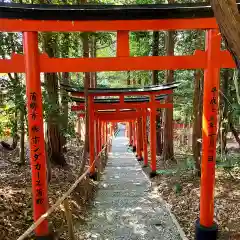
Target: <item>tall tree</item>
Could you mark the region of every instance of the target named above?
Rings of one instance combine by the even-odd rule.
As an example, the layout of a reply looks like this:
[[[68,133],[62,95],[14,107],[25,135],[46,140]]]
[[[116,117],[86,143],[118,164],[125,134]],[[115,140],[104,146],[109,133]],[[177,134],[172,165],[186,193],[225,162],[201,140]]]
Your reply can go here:
[[[60,129],[61,128],[59,120],[60,113],[59,111],[60,107],[59,102],[59,91],[58,93],[59,80],[57,74],[53,73],[45,73],[44,76],[45,87],[47,94],[47,123],[47,151],[49,160],[54,163],[58,165],[63,165],[61,166],[67,165],[63,154],[62,137]],[[56,57],[57,42],[57,38],[56,34],[52,33],[43,33],[43,48],[50,58]],[[41,3],[45,3],[45,0],[41,0]]]
[[[202,109],[203,89],[203,81],[202,74],[201,70],[196,70],[195,73],[193,100],[193,123],[192,144],[192,150],[195,163],[195,168],[197,172],[197,175],[200,176],[201,170],[200,165],[201,167],[201,148],[202,128]]]
[[[164,129],[164,135],[163,152],[163,156],[164,160],[173,160],[174,158],[173,138],[173,109],[165,109]],[[166,53],[169,57],[170,56],[174,55],[174,45],[175,32],[173,31],[168,31],[166,34]],[[169,70],[167,71],[166,72],[166,83],[172,83],[174,80],[174,72],[173,70]],[[170,94],[167,98],[168,103],[169,102],[173,102],[173,98]],[[174,0],[169,0],[168,3],[174,3]]]
[[[197,69],[194,74],[194,82],[193,103],[193,121],[192,144],[192,148],[193,156],[195,163],[195,168],[197,172],[197,175],[200,176],[201,172],[201,152],[202,124],[202,112],[203,108],[202,104],[203,94],[203,76],[202,71],[203,70]],[[196,46],[197,49],[201,49],[203,44],[203,32],[199,31],[196,36],[197,41]]]
[[[240,30],[239,26],[240,22],[240,16],[236,2],[236,0],[210,0],[212,7],[213,10],[222,35],[225,40],[226,44],[234,59],[238,67],[239,70],[240,68],[240,44],[239,46],[240,38]]]
[[[90,45],[89,47],[91,51],[90,52],[90,56],[91,58],[95,58],[96,56],[97,49],[96,42],[96,38],[95,34],[92,34],[90,40],[89,39]],[[96,88],[97,86],[97,72],[91,72],[90,76],[91,80],[91,86],[92,88]]]
[[[161,109],[158,109],[158,113],[156,117],[156,137],[157,141],[156,146],[157,155],[160,156],[162,153],[162,142],[161,125]],[[160,39],[159,31],[154,31],[153,34],[153,38],[152,55],[155,56],[159,56],[159,37]],[[154,85],[158,85],[159,83],[159,77],[158,75],[159,71],[157,70],[153,70],[152,75],[152,84]]]
[[[65,145],[64,150],[66,150],[66,144],[67,142],[66,137],[63,133],[66,133],[68,128],[68,113],[69,115],[68,106],[69,98],[68,94],[63,87],[62,89],[61,87],[61,98],[62,116],[61,126],[62,132],[62,144],[64,147]],[[62,42],[61,55],[63,58],[67,58],[69,57],[70,43],[71,39],[70,38],[70,33],[64,33],[62,36]],[[68,72],[64,72],[63,74],[62,72],[62,83],[66,85],[69,85],[69,79],[70,75]]]
[[[91,79],[91,77],[90,72],[85,72],[84,75],[84,96],[86,100],[85,103],[85,134],[84,151],[83,160],[81,164],[81,168],[80,170],[82,173],[84,169],[87,161],[87,157],[89,150],[89,113],[90,111],[87,99],[88,99],[88,93],[90,85]],[[89,58],[89,33],[85,32],[81,34],[82,38],[83,53],[83,57],[85,58]],[[82,0],[78,1],[78,4],[86,4],[87,2],[87,0]]]
[[[225,153],[226,152],[227,140],[227,135],[229,128],[228,124],[229,102],[228,97],[229,99],[229,81],[231,77],[232,73],[231,75],[232,70],[228,69],[224,69],[222,81],[221,91],[220,98],[219,117],[219,135],[220,147],[221,153]]]

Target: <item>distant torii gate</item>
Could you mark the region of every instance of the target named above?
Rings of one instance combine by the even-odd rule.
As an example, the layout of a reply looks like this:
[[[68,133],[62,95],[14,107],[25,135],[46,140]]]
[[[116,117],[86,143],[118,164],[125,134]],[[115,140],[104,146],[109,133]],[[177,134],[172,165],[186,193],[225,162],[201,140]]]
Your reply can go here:
[[[111,98],[103,99],[99,98],[101,99],[96,99],[95,98],[94,103],[98,104],[96,106],[100,107],[104,105],[104,107],[106,111],[102,110],[98,110],[98,112],[104,114],[104,118],[107,118],[106,113],[112,113],[116,111],[117,113],[122,112],[120,113],[127,112],[125,113],[132,111],[136,112],[136,109],[124,109],[120,111],[119,108],[120,99],[115,98]],[[136,124],[130,121],[128,130],[129,132],[129,146],[132,146],[134,153],[136,150],[136,135],[135,130]],[[128,98],[124,98],[124,102],[127,103],[126,107],[137,106],[132,103],[138,104],[150,102],[150,98],[141,96],[141,97]],[[83,111],[85,108],[85,100],[84,98],[80,98],[72,97],[72,101],[77,103],[77,105],[71,107],[72,111]],[[74,95],[78,95],[77,92],[79,93],[80,92],[75,89],[77,88],[70,88],[70,86],[62,84],[62,86],[66,87],[67,91],[72,93],[75,92]],[[162,103],[158,104],[159,108],[172,108],[172,104],[166,103]],[[155,101],[160,101],[166,99],[167,95],[167,94],[163,95],[160,95],[155,97]],[[132,88],[128,88],[124,91],[135,90],[139,91],[142,89]],[[139,150],[138,154],[140,160],[142,159],[141,155]],[[147,113],[148,117],[150,115],[150,111],[148,110],[147,109]],[[113,110],[113,106],[117,107],[117,109]],[[155,86],[147,87],[144,88],[147,89]],[[83,90],[82,88],[80,95],[82,95]],[[168,84],[163,85],[167,87]],[[176,87],[173,84],[172,87]],[[142,112],[138,114],[142,115]],[[131,105],[128,104],[131,103]]]
[[[93,165],[95,154],[94,146],[95,141],[94,126],[98,126],[100,121],[108,122],[112,120],[116,122],[127,120],[133,121],[142,118],[144,118],[143,122],[146,123],[147,109],[149,109],[150,115],[151,156],[151,168],[150,177],[156,176],[156,110],[160,108],[171,108],[173,107],[172,103],[164,102],[165,103],[160,102],[165,99],[167,94],[172,94],[174,89],[179,85],[176,83],[170,84],[150,87],[138,88],[100,89],[102,88],[89,89],[88,93],[89,117],[89,141],[90,163],[92,167],[90,170],[90,177],[97,179],[95,168]],[[78,89],[69,87],[65,89],[71,93],[72,97],[84,97],[84,89]],[[84,99],[78,99],[78,105],[71,107],[72,111],[80,111],[85,109]],[[134,139],[137,140],[137,157],[142,161],[142,150],[141,152],[142,139],[138,137]],[[107,96],[115,96],[115,99],[94,99],[97,97],[105,97]],[[142,135],[142,129],[136,124],[137,129],[136,130],[137,135]],[[146,161],[147,161],[147,144],[144,149]],[[128,109],[136,111],[130,113],[125,111]],[[115,110],[111,113],[107,113],[106,110]],[[137,99],[138,96],[146,96]],[[136,98],[125,98],[130,96]],[[105,110],[102,114],[98,111],[102,111]],[[144,162],[147,167],[147,162]]]

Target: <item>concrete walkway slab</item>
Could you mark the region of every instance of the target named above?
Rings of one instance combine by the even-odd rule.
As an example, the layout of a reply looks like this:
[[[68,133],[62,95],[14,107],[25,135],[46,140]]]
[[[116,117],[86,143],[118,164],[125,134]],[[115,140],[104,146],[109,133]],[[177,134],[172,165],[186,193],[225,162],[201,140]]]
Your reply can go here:
[[[91,215],[87,224],[81,232],[82,239],[109,240],[180,240],[181,237],[166,207],[157,200],[151,193],[151,184],[149,180],[142,170],[133,153],[128,153],[127,148],[128,140],[124,136],[123,130],[121,130],[118,135],[113,141],[112,152],[109,156],[108,164],[102,177],[99,189],[90,214]]]

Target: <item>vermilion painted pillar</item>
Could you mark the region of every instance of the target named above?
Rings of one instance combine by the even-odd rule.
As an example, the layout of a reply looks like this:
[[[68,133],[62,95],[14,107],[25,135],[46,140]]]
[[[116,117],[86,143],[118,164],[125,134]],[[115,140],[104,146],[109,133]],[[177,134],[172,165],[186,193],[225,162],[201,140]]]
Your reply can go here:
[[[102,120],[101,125],[101,148],[103,148],[104,142],[104,133],[103,128],[104,130],[104,123]]]
[[[104,144],[104,129],[103,131],[104,127],[104,122],[101,122],[101,150],[103,148]]]
[[[156,96],[152,95],[150,97],[151,106],[150,115],[150,135],[151,143],[150,141],[151,157],[151,170],[150,177],[152,177],[156,176],[156,108],[154,103],[155,101],[155,97]]]
[[[99,136],[100,140],[99,147],[99,151],[103,150],[102,149],[103,144],[102,135],[102,125],[103,127],[102,121],[99,120],[99,134],[100,138]]]
[[[132,124],[133,128],[133,152],[136,152],[136,121],[133,121],[133,126]]]
[[[108,142],[111,137],[111,123],[109,123],[108,126],[108,135],[107,140]],[[108,148],[108,152],[112,151],[111,150],[111,146],[109,143]]]
[[[106,123],[106,131],[105,129],[106,133],[106,136],[105,143],[107,143],[109,134],[109,125],[107,121]],[[108,153],[108,145],[106,149],[107,151]]]
[[[47,172],[45,152],[45,144],[44,137],[43,120],[42,99],[39,62],[38,39],[38,32],[24,32],[24,54],[26,78],[26,92],[27,98],[28,120],[29,141],[30,149],[31,166],[32,174],[32,183],[33,205],[33,213],[34,221],[38,220],[48,209],[47,177]],[[49,232],[48,227],[48,223],[45,219],[35,230],[36,235],[37,239],[48,239]]]
[[[132,121],[130,121],[129,124],[129,146],[132,146],[133,144],[133,132]]]
[[[106,122],[104,122],[103,125],[103,137],[104,135],[103,141],[103,145],[107,144],[106,143]]]
[[[107,143],[108,135],[108,123],[106,121],[105,126],[105,145]]]
[[[106,141],[105,142],[106,138],[106,122],[103,122],[103,145],[105,145]]]
[[[108,142],[108,124],[106,121],[105,126],[105,146]],[[109,149],[108,150],[108,145],[105,149],[105,153],[107,153]]]
[[[146,130],[147,125],[146,122],[147,124],[146,120],[147,122],[146,116],[147,118],[146,113],[146,109],[143,110],[142,125],[143,141],[143,145],[144,159],[144,163],[143,167],[147,167],[148,165],[148,150],[147,135],[147,128]]]
[[[136,141],[135,139],[136,143],[136,151],[137,153],[136,155],[137,159],[140,154],[139,136],[139,122],[138,118],[137,118],[135,126],[136,126],[136,131],[135,129],[136,133]]]
[[[217,227],[214,221],[214,195],[215,175],[216,153],[217,128],[218,104],[219,85],[220,77],[220,68],[215,67],[215,63],[219,61],[220,56],[221,38],[217,30],[208,30],[206,37],[207,66],[204,73],[204,86],[203,107],[202,140],[203,138],[202,149],[201,176],[200,210],[200,221],[201,222],[197,221],[196,232],[196,240],[209,239],[217,239]]]
[[[139,117],[137,120],[137,159],[138,161],[142,161],[143,160],[142,153],[142,127],[141,120]]]
[[[95,171],[95,166],[94,162],[95,158],[94,141],[94,121],[94,107],[93,96],[91,95],[88,96],[88,100],[89,118],[89,163],[91,167],[90,168],[90,172],[89,170],[90,175],[89,175],[91,179],[97,180],[97,174]]]
[[[102,124],[100,120],[99,121],[99,149],[101,152],[102,140],[102,134],[101,136],[102,132],[101,133]]]
[[[100,135],[99,134],[99,122],[98,118],[95,118],[96,128],[95,132],[96,136],[95,134],[96,138],[96,153],[95,153],[96,155],[97,157],[100,149],[99,146]]]
[[[139,119],[139,133],[140,143],[139,141],[140,147],[140,155],[141,153],[140,157],[140,160],[143,161],[143,131],[142,122],[143,120],[142,115]],[[142,114],[142,110],[141,108],[141,112]]]

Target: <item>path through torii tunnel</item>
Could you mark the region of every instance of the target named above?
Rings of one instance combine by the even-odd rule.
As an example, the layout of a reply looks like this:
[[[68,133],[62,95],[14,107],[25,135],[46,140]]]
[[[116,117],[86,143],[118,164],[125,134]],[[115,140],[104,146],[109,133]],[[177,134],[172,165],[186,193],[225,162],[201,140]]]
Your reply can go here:
[[[88,218],[85,225],[80,225],[77,234],[84,239],[98,239],[104,240],[108,239],[123,240],[155,240],[159,239],[166,240],[180,240],[182,239],[175,224],[172,219],[166,206],[163,202],[159,201],[159,197],[151,191],[151,182],[143,171],[140,164],[136,159],[133,153],[128,151],[129,139],[125,137],[126,126],[119,124],[119,131],[117,135],[113,140],[112,145],[112,152],[110,152],[108,162],[100,181],[100,186]]]

